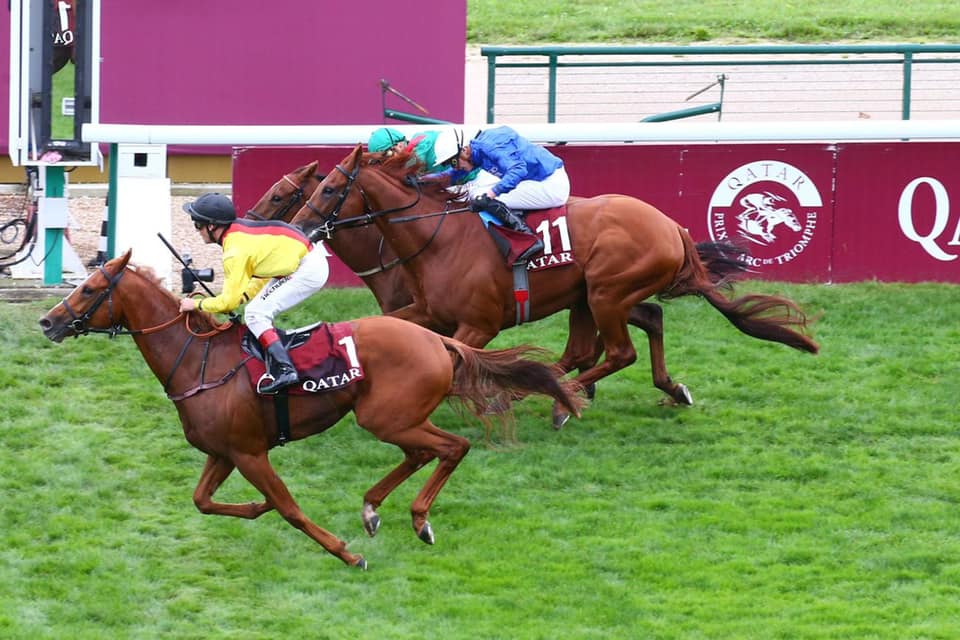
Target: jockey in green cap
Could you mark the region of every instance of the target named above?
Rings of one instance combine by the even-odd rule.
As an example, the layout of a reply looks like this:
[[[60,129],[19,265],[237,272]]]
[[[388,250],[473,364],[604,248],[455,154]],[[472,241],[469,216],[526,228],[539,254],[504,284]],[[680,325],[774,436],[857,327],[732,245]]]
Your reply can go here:
[[[426,131],[417,133],[409,140],[398,130],[387,127],[374,130],[369,138],[367,146],[369,152],[387,152],[394,148],[401,149],[407,149],[413,152],[424,165],[423,173],[432,173],[440,171],[444,168],[436,164],[436,159],[434,149],[434,144],[440,132],[436,131]]]
[[[387,127],[383,127],[375,130],[370,136],[367,144],[369,152],[380,152],[385,151],[398,144],[407,142],[406,137],[399,131],[395,129]]]

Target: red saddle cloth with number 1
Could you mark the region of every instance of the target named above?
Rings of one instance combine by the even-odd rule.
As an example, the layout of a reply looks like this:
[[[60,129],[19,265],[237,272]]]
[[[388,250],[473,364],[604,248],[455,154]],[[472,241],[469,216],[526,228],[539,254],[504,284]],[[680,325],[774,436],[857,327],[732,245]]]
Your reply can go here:
[[[562,206],[549,209],[526,211],[524,217],[526,223],[531,230],[544,241],[544,251],[531,257],[527,266],[527,271],[536,271],[569,264],[574,261],[567,221],[567,206]],[[512,265],[518,257],[532,245],[535,239],[533,236],[489,223],[488,230],[504,257],[507,264]]]
[[[357,350],[350,322],[320,323],[292,331],[277,330],[300,376],[300,382],[287,388],[290,395],[303,395],[340,389],[365,377],[357,355]],[[252,357],[245,364],[254,389],[266,370],[263,360],[263,351],[255,337],[248,331],[242,331],[241,336],[241,348]]]

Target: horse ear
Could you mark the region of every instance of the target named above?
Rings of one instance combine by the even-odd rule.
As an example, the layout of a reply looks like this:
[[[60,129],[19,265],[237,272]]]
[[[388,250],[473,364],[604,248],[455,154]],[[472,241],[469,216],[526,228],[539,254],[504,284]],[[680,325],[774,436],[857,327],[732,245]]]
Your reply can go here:
[[[125,269],[131,257],[132,253],[132,248],[130,248],[122,255],[117,258],[117,260],[119,263],[119,267],[116,272],[123,271],[121,270]]]
[[[307,173],[311,174],[315,174],[317,170],[319,164],[319,160],[314,160],[306,166]]]

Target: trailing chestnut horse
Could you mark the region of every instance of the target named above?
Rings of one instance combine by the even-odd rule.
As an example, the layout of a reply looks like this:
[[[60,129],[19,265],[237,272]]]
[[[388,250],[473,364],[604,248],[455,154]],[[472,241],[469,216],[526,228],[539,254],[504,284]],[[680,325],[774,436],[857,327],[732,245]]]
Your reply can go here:
[[[407,276],[402,269],[397,268],[400,262],[375,225],[364,225],[353,230],[348,234],[334,235],[325,240],[325,245],[370,288],[384,313],[409,305],[413,300],[404,281]],[[318,161],[313,161],[286,174],[266,191],[254,206],[246,213],[246,217],[264,220],[273,219],[289,222],[303,204],[313,193],[325,176],[317,173]]]
[[[177,409],[187,440],[208,456],[193,498],[200,512],[253,519],[273,509],[348,565],[366,568],[364,557],[348,552],[345,542],[318,526],[304,514],[270,464],[267,451],[279,442],[273,398],[256,395],[246,370],[238,335],[245,327],[229,325],[218,326],[208,313],[179,313],[177,299],[159,284],[152,272],[128,266],[130,251],[99,268],[39,321],[45,336],[54,342],[91,332],[130,334]],[[351,320],[354,344],[364,377],[341,390],[306,395],[290,394],[288,402],[291,441],[325,431],[352,409],[358,424],[382,441],[394,444],[404,452],[404,460],[365,494],[362,515],[364,528],[372,537],[381,523],[375,510],[396,487],[435,457],[440,461],[411,505],[413,528],[420,539],[432,545],[434,538],[428,517],[431,504],[471,445],[467,439],[439,429],[428,418],[446,396],[458,398],[479,416],[491,399],[537,393],[547,394],[576,414],[582,401],[573,395],[574,384],[558,382],[555,369],[523,357],[534,349],[527,347],[483,352],[413,324],[385,316]],[[265,497],[264,502],[237,504],[214,502],[213,495],[235,467]]]
[[[808,319],[794,302],[779,296],[753,294],[729,300],[720,290],[737,273],[744,250],[727,245],[695,244],[686,230],[650,204],[624,195],[609,194],[588,198],[571,198],[567,203],[566,222],[574,258],[573,263],[529,274],[531,319],[540,319],[563,309],[570,309],[571,337],[558,366],[563,370],[581,369],[575,380],[585,387],[633,363],[637,356],[626,325],[635,325],[647,332],[654,384],[678,403],[693,403],[686,386],[671,381],[664,360],[662,309],[648,298],[668,299],[689,295],[701,295],[743,333],[815,354],[819,346],[804,333]],[[440,184],[417,182],[409,153],[399,152],[390,157],[363,153],[360,144],[330,172],[292,220],[310,235],[373,220],[412,276],[414,302],[391,315],[439,329],[472,346],[483,347],[501,330],[515,323],[512,276],[476,214],[453,215],[467,210]],[[566,416],[556,406],[553,424],[560,425]],[[593,325],[599,333],[599,344],[585,327]],[[405,221],[391,224],[401,213]]]

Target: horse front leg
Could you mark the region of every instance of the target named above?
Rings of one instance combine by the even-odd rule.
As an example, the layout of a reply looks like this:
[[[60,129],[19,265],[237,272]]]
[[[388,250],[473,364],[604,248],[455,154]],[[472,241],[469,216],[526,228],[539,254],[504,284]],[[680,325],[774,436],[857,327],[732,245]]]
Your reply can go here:
[[[267,500],[287,522],[310,537],[331,554],[341,559],[346,564],[364,569],[368,566],[362,556],[348,552],[346,543],[313,522],[305,515],[271,465],[265,451],[255,455],[239,455],[233,462],[244,477],[265,496]]]
[[[652,303],[639,303],[632,308],[628,316],[628,323],[641,329],[647,334],[648,338],[651,366],[654,385],[669,395],[676,404],[693,405],[692,397],[686,385],[673,382],[666,368],[663,338],[662,309],[659,305]]]
[[[426,464],[433,459],[433,454],[420,450],[410,450],[404,449],[405,459],[382,479],[365,493],[363,509],[361,514],[365,530],[371,538],[377,533],[381,522],[376,510],[393,490]]]
[[[253,502],[245,504],[223,503],[213,501],[212,497],[218,489],[234,469],[234,464],[228,459],[217,457],[210,455],[207,459],[198,484],[193,495],[194,504],[201,513],[211,515],[223,515],[250,519],[254,519],[271,510],[272,506],[265,502]]]
[[[557,365],[564,375],[575,368],[582,372],[596,365],[603,350],[603,345],[599,338],[596,325],[589,308],[584,301],[573,305],[570,309],[568,325],[569,329],[567,342],[563,353]],[[558,430],[569,420],[570,414],[568,410],[555,400],[553,407],[552,415],[553,427]],[[593,399],[596,391],[596,384],[590,384],[585,390],[588,399]]]

